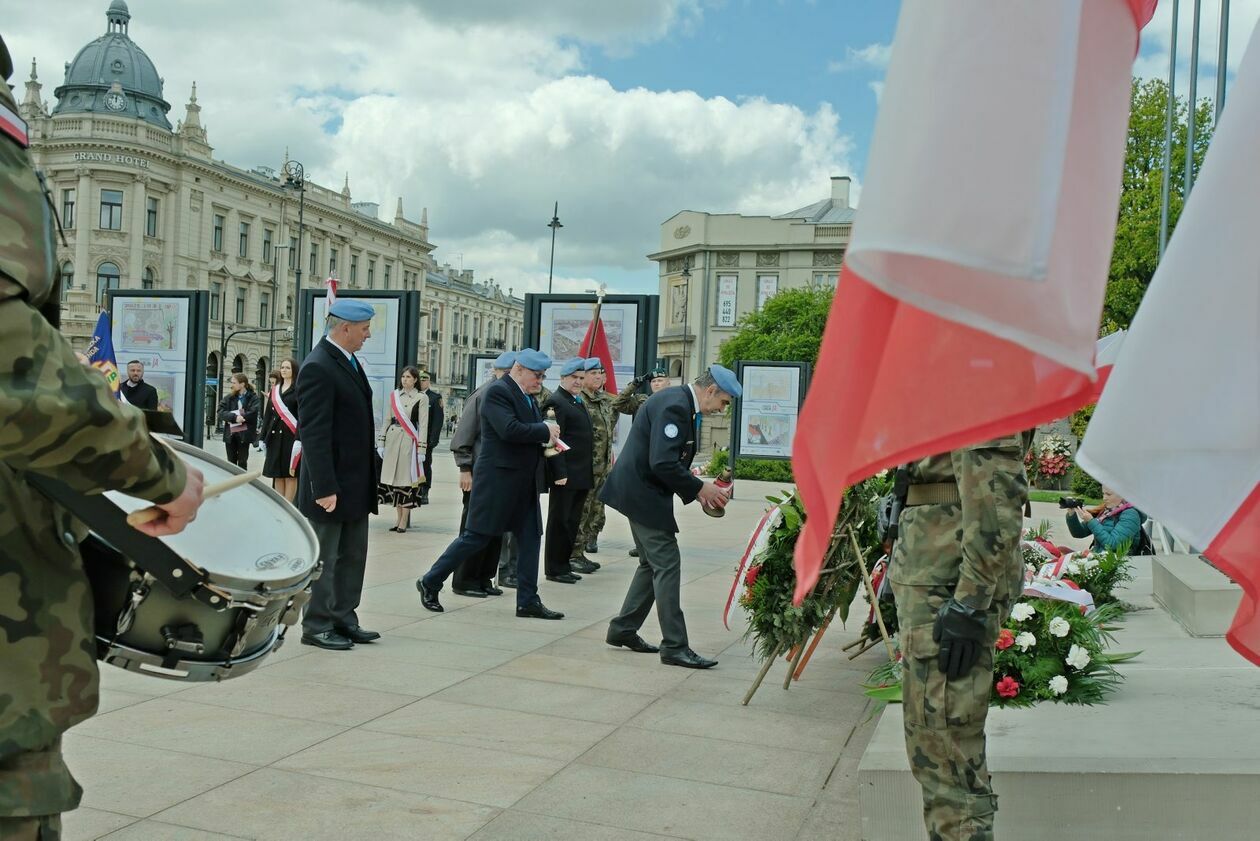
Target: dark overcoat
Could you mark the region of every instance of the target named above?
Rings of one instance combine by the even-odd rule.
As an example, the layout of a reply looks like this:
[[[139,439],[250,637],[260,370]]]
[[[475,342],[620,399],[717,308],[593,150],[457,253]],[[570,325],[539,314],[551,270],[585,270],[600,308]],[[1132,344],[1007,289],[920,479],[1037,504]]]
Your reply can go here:
[[[593,463],[594,434],[592,420],[586,408],[568,391],[561,389],[552,394],[543,408],[544,417],[549,408],[555,411],[561,438],[570,449],[546,460],[546,466],[550,470],[549,481],[567,478],[566,487],[570,490],[589,490],[594,486]]]
[[[550,439],[550,433],[532,397],[526,395],[510,376],[505,376],[486,387],[481,409],[480,446],[473,467],[473,478],[465,528],[473,532],[497,536],[509,531],[523,514],[532,514],[533,527],[540,536],[543,527],[537,498],[543,487],[543,445]]]

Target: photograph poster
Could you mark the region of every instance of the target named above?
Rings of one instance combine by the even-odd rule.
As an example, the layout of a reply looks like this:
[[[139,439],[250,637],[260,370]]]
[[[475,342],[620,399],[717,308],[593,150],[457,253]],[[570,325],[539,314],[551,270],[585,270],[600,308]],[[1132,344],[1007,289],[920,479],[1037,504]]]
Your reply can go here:
[[[743,395],[739,402],[739,414],[737,423],[738,455],[765,458],[790,458],[797,419],[802,401],[802,368],[797,365],[773,365],[742,362],[741,376]]]
[[[186,424],[185,409],[185,390],[189,365],[189,315],[191,302],[189,298],[137,296],[116,294],[113,299],[111,315],[114,351],[120,375],[125,380],[127,363],[139,360],[145,367],[144,380],[158,391],[158,410],[173,413],[182,427]]]
[[[567,303],[543,302],[541,306],[540,349],[549,355],[555,365],[543,382],[553,392],[559,385],[559,364],[585,352],[581,344],[593,317],[594,303]],[[617,383],[622,386],[636,376],[638,303],[612,303],[605,301],[601,309],[600,316],[608,341]]]
[[[355,356],[362,363],[364,372],[372,388],[374,413],[378,431],[384,427],[388,394],[396,387],[397,375],[398,343],[400,339],[400,298],[358,297],[343,293],[337,298],[359,300],[370,305],[374,311],[370,329],[371,335]],[[312,349],[323,337],[327,300],[323,295],[313,299],[312,314]]]

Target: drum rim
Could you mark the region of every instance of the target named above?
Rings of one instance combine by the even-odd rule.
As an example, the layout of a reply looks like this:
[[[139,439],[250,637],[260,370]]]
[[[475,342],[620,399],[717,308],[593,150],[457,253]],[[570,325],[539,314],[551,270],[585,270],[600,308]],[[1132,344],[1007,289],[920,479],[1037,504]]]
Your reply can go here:
[[[284,497],[259,479],[254,479],[248,485],[262,491],[274,501],[292,509],[301,529],[314,549],[314,554],[310,559],[310,566],[302,572],[287,578],[280,578],[265,582],[226,574],[209,568],[193,559],[197,566],[203,569],[212,583],[235,594],[250,594],[257,595],[264,592],[277,598],[304,588],[314,576],[319,567],[319,540],[308,520]],[[182,439],[161,439],[178,453],[186,453],[207,461],[233,475],[239,475],[249,472],[236,465]],[[258,590],[258,584],[266,584],[265,592]],[[244,582],[244,587],[232,582]]]

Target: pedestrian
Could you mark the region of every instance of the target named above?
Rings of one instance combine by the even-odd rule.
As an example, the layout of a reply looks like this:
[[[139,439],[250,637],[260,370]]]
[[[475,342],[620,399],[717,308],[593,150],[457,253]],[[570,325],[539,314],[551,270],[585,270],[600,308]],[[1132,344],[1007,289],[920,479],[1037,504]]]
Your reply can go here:
[[[281,362],[279,369],[272,372],[272,379],[259,437],[265,449],[263,475],[272,479],[273,487],[291,503],[295,500],[297,491],[297,470],[301,454],[301,447],[298,441],[298,401],[296,387],[298,364],[294,358],[287,358]]]
[[[321,573],[313,585],[310,602],[304,616],[301,643],[332,650],[344,650],[379,639],[381,634],[360,627],[356,613],[361,597],[368,545],[368,517],[377,511],[376,490],[380,461],[376,450],[375,419],[370,385],[355,354],[371,335],[372,307],[363,301],[343,298],[329,307],[324,336],[306,358],[299,370],[297,388],[302,413],[300,430],[303,458],[299,478],[298,508],[312,526],[319,541]]]
[[[432,469],[433,453],[440,440],[444,417],[444,407],[442,395],[431,388],[431,379],[428,371],[420,371],[419,389],[429,398],[427,430],[425,432],[426,447],[423,463],[423,469],[425,480],[421,487],[421,504],[428,504],[433,478]]]
[[[1032,434],[1014,435],[921,459],[906,466],[909,485],[890,564],[889,579],[896,603],[901,642],[904,735],[911,772],[921,785],[925,823],[929,837],[945,839],[992,839],[996,800],[986,762],[985,725],[992,688],[994,643],[1014,601],[1022,593],[1023,567],[1020,544],[1028,488],[1022,459],[1032,443]]]
[[[629,382],[621,391],[613,401],[612,405],[615,411],[633,417],[650,395],[644,394],[640,390],[647,379],[651,395],[669,386],[668,373],[663,369],[658,368],[651,371],[648,375],[637,377]]]
[[[572,566],[580,573],[594,573],[601,565],[586,557],[585,552],[598,553],[598,536],[606,522],[604,505],[599,496],[612,464],[612,445],[618,416],[612,407],[613,397],[605,391],[606,371],[600,358],[589,358],[584,361],[586,376],[582,391],[583,403],[591,419],[593,434],[592,457],[594,483],[582,509],[579,527],[571,558]]]
[[[0,575],[5,596],[0,647],[0,839],[60,839],[62,814],[78,807],[82,792],[61,755],[61,734],[97,711],[99,690],[92,591],[77,547],[88,531],[74,514],[35,491],[34,480],[55,479],[89,494],[115,490],[156,503],[160,518],[136,528],[151,536],[176,534],[195,518],[202,499],[202,475],[148,435],[142,413],[117,401],[99,371],[81,366],[68,340],[59,332],[60,276],[52,259],[56,246],[50,201],[29,157],[27,136],[16,123],[0,121],[0,257],[0,453]],[[18,112],[6,81],[12,70],[8,52],[0,37],[0,111]]]
[[[572,569],[570,558],[579,533],[585,502],[595,484],[593,415],[587,409],[588,402],[584,398],[585,360],[576,357],[561,366],[560,387],[543,407],[544,415],[550,410],[554,413],[559,425],[560,438],[569,448],[547,460],[549,498],[544,557],[546,579],[553,582],[571,584],[582,579]]]
[[[386,424],[379,440],[382,467],[377,491],[378,503],[395,506],[396,523],[390,532],[405,533],[410,524],[410,512],[420,504],[421,488],[425,487],[425,477],[422,468],[423,459],[428,449],[427,438],[429,400],[416,388],[420,380],[420,371],[413,366],[406,366],[400,376],[399,388],[391,393]]]
[[[469,509],[465,528],[417,583],[423,606],[430,611],[443,612],[438,596],[444,582],[459,565],[489,545],[495,537],[511,531],[518,544],[516,616],[524,618],[561,619],[564,614],[547,609],[538,596],[537,569],[542,524],[538,499],[543,483],[543,446],[555,446],[560,432],[555,423],[545,423],[532,394],[537,392],[552,360],[545,354],[528,348],[520,352],[508,375],[488,385],[481,409],[481,446],[473,471]]]
[[[479,386],[466,400],[450,443],[455,462],[459,470],[459,482],[462,498],[462,507],[459,532],[463,532],[466,525],[472,486],[473,469],[480,449],[481,406],[487,389],[491,383],[503,377],[516,361],[516,352],[505,351],[492,362],[493,379]],[[491,540],[483,552],[469,556],[456,570],[452,582],[452,589],[456,594],[471,597],[499,596],[504,591],[493,583],[502,550],[502,535]],[[514,579],[509,586],[515,587]]]
[[[719,365],[713,365],[690,385],[667,388],[649,398],[635,417],[628,438],[601,494],[606,503],[629,518],[632,536],[641,556],[619,615],[611,621],[606,637],[607,644],[646,653],[659,653],[662,663],[705,670],[716,665],[718,661],[703,658],[690,648],[680,597],[681,558],[677,540],[678,527],[673,512],[673,495],[677,495],[686,504],[698,498],[704,507],[724,508],[729,498],[727,491],[690,473],[697,447],[702,415],[722,412],[743,391],[734,373]],[[663,640],[659,648],[644,641],[638,632],[655,602]]]
[[[120,387],[120,393],[123,399],[131,405],[144,410],[156,411],[159,407],[159,397],[157,391],[154,387],[143,380],[144,372],[144,364],[138,360],[132,360],[127,363],[127,377]]]
[[[259,410],[259,399],[247,375],[238,371],[231,376],[229,392],[220,403],[218,415],[223,425],[222,432],[228,461],[243,469],[247,469],[250,445],[255,441]]]

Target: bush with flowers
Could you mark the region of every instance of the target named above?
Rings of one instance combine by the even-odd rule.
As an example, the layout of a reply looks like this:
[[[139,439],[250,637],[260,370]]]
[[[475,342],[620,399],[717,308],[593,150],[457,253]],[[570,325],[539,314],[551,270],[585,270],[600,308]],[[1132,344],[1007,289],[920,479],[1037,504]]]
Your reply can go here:
[[[1040,443],[1038,450],[1037,465],[1037,476],[1050,480],[1049,483],[1058,485],[1064,483],[1072,467],[1072,453],[1070,443],[1064,438],[1056,434],[1051,434],[1044,437]]]

